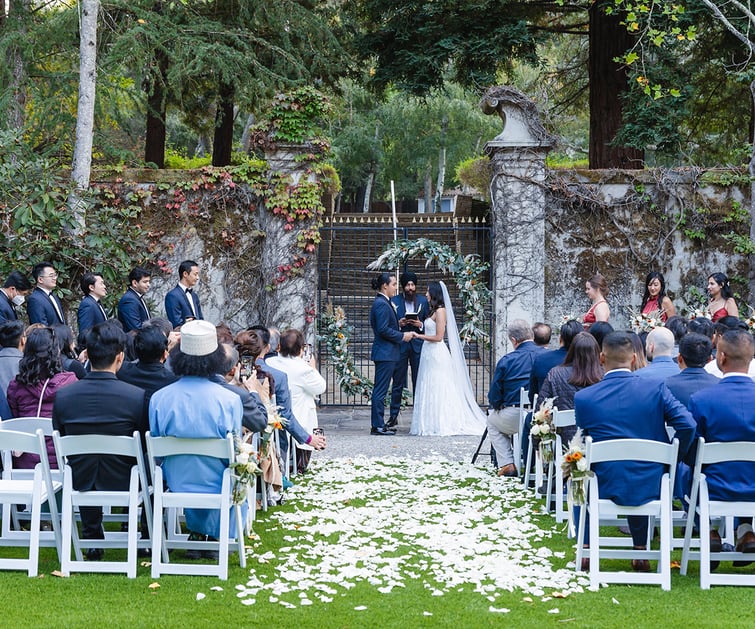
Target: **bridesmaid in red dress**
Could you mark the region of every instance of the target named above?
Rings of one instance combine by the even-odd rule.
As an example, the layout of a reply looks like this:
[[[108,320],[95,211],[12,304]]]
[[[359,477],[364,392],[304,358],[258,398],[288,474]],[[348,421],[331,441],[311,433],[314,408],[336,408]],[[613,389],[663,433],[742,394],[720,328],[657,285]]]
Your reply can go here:
[[[651,272],[646,276],[645,289],[641,309],[641,314],[649,314],[655,312],[659,312],[661,321],[665,323],[669,317],[675,315],[675,308],[669,297],[666,294],[665,280],[662,274],[658,272]]]
[[[714,273],[708,277],[707,291],[709,295],[709,302],[707,309],[712,321],[715,322],[726,316],[730,316],[739,317],[739,313],[728,278],[722,273]]]
[[[597,321],[601,321],[608,322],[610,315],[610,309],[605,298],[608,293],[608,289],[606,281],[602,275],[598,273],[586,282],[585,287],[585,291],[592,304],[588,311],[583,317],[583,326],[585,330],[589,330],[590,326]]]

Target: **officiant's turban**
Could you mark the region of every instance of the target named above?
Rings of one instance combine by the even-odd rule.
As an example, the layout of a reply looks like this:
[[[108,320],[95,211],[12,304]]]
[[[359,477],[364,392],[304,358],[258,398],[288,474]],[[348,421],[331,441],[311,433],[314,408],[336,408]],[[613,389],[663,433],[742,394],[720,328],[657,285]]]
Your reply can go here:
[[[418,280],[417,275],[413,272],[408,271],[400,275],[400,282],[402,289],[410,282],[414,283],[416,287]]]

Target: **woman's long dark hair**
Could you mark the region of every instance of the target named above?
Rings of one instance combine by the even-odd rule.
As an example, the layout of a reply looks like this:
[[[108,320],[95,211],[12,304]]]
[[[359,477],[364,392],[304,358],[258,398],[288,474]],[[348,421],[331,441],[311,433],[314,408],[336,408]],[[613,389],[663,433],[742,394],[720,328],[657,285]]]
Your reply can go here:
[[[63,371],[60,349],[56,341],[54,331],[50,328],[34,329],[27,337],[23,356],[19,363],[19,372],[16,379],[21,383],[29,385],[35,385]]]
[[[641,306],[641,310],[647,303],[651,299],[648,287],[649,283],[654,279],[658,279],[661,286],[660,291],[657,297],[659,310],[662,306],[663,299],[666,295],[666,288],[664,276],[659,272],[654,272],[654,271],[647,274],[645,282],[645,289]]]
[[[52,328],[58,346],[62,355],[68,358],[76,359],[77,357],[74,348],[74,341],[73,334],[69,326],[65,324],[55,324]]]
[[[428,286],[428,292],[430,297],[429,301],[430,309],[430,315],[439,308],[445,307],[442,288],[439,282],[430,282]]]
[[[235,335],[234,342],[240,358],[247,357],[251,357],[255,363],[257,358],[261,356],[262,351],[267,344],[262,339],[256,330],[245,330]],[[270,395],[274,395],[275,391],[275,384],[273,375],[255,364],[258,377],[261,376],[267,378],[268,382]]]
[[[718,272],[710,275],[708,279],[712,278],[715,282],[721,286],[721,295],[725,300],[733,297],[733,292],[730,285],[729,281],[726,275],[722,273]]]
[[[587,332],[581,332],[573,339],[563,365],[572,365],[572,374],[569,379],[569,383],[579,387],[585,387],[596,383],[603,379],[604,372],[600,362],[600,349],[594,337]]]

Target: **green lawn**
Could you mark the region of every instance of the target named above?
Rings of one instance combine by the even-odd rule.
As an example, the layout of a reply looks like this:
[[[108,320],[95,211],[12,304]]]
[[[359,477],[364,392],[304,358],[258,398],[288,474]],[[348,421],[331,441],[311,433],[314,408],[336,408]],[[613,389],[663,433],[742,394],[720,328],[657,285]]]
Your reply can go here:
[[[573,557],[573,544],[559,531],[554,533],[552,517],[537,514],[538,506],[513,482],[493,478],[466,465],[448,464],[425,467],[393,461],[382,470],[379,463],[358,461],[339,466],[334,473],[322,462],[298,484],[287,503],[260,516],[254,528],[259,539],[249,541],[254,551],[247,570],[241,570],[233,554],[228,582],[209,577],[164,576],[157,581],[160,587],[153,589],[148,567],[141,567],[135,581],[120,575],[76,574],[64,579],[49,575],[59,567],[54,552],[43,548],[39,577],[30,579],[20,572],[2,572],[4,616],[26,627],[136,626],[343,627],[437,627],[534,626],[625,627],[752,626],[755,615],[755,597],[749,588],[714,587],[711,591],[700,591],[696,564],[687,578],[674,571],[670,593],[655,586],[609,586],[596,591],[571,592],[564,598],[552,598],[553,588],[538,595],[512,590],[483,579],[489,591],[480,593],[472,582],[440,583],[446,560],[435,542],[455,526],[466,526],[483,540],[491,524],[490,509],[498,509],[501,519],[515,515],[512,524],[523,525],[535,549],[544,546],[557,553],[544,561],[557,574]],[[429,537],[415,515],[418,508],[438,515],[440,524]],[[371,585],[358,569],[368,565],[386,573]],[[466,556],[464,566],[486,565],[487,556]],[[451,489],[461,505],[449,505],[448,493],[438,493],[437,486]],[[376,509],[385,516],[372,531],[369,527]],[[499,548],[517,550],[501,535]],[[386,593],[377,591],[388,583],[396,586]],[[239,591],[249,582],[253,587],[245,593]],[[460,513],[472,520],[461,522],[457,522]],[[398,506],[391,512],[386,497]],[[349,573],[352,558],[356,573],[338,577]],[[4,557],[16,551],[0,549]],[[395,471],[387,478],[385,468]]]

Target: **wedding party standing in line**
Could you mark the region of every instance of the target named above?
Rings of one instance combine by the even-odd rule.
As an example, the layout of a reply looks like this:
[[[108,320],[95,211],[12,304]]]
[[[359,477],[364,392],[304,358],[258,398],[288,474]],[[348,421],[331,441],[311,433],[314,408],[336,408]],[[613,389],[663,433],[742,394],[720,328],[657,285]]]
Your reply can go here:
[[[430,315],[424,322],[425,333],[416,337],[425,341],[421,356],[415,394],[410,434],[443,436],[456,435],[481,435],[485,429],[485,416],[477,403],[472,387],[449,295],[444,282],[430,282],[426,295],[430,305]],[[444,343],[446,331],[449,347]]]
[[[405,272],[399,277],[402,291],[390,300],[395,305],[401,332],[423,332],[423,321],[429,316],[429,306],[426,297],[417,294],[417,275],[412,272]],[[398,417],[401,407],[403,390],[407,385],[407,377],[408,367],[411,366],[412,390],[416,395],[417,385],[417,379],[423,342],[421,338],[416,338],[408,343],[402,343],[400,347],[400,357],[395,367],[392,385],[390,413],[389,420],[385,423],[386,427],[391,428],[398,424]]]

